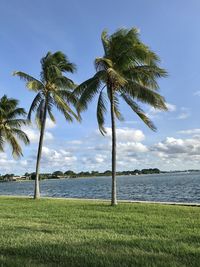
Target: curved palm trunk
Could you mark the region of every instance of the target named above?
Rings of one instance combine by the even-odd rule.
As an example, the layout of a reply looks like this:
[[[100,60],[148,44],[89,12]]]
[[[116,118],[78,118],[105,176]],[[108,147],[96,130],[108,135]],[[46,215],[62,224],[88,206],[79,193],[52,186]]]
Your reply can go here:
[[[112,134],[112,187],[111,200],[111,204],[112,206],[117,205],[116,185],[116,132],[115,121],[114,108],[113,91],[111,88],[110,100],[111,106],[111,116]]]
[[[43,119],[40,132],[40,136],[38,150],[37,156],[36,169],[35,185],[34,194],[34,199],[39,199],[40,197],[39,179],[39,177],[40,163],[42,150],[44,135],[46,121],[47,109],[46,101],[45,103]]]

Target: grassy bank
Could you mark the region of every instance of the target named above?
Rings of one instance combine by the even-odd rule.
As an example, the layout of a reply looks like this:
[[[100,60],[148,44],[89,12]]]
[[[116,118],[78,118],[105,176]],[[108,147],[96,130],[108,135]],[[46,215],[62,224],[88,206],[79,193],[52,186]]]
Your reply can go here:
[[[143,267],[148,266],[182,266],[200,266],[200,207],[163,206],[155,204],[120,204],[116,207],[110,207],[108,203],[73,200],[63,200],[43,199],[39,201],[23,198],[12,198],[0,197],[0,266],[81,266],[79,267],[89,266],[93,267],[100,266],[118,266],[122,267],[131,266],[139,266]]]

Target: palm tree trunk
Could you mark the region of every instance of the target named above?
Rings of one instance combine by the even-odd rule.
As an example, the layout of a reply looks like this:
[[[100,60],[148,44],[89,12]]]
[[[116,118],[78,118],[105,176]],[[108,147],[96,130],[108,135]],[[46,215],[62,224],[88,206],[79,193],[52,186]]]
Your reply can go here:
[[[40,132],[40,136],[38,150],[37,156],[36,169],[35,186],[34,195],[34,199],[39,199],[40,197],[39,179],[40,163],[42,150],[44,135],[46,121],[47,109],[47,104],[45,100],[45,102],[44,111],[42,123]]]
[[[112,134],[112,186],[111,201],[111,205],[113,206],[117,205],[116,185],[116,132],[115,121],[114,106],[113,91],[111,87],[110,101],[111,105],[111,116]]]

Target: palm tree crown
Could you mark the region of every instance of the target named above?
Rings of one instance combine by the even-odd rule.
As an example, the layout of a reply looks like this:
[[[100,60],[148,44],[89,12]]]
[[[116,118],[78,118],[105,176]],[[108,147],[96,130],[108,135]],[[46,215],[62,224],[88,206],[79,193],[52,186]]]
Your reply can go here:
[[[120,120],[124,120],[119,108],[119,98],[122,98],[130,107],[144,122],[147,126],[153,130],[157,130],[155,126],[145,114],[136,101],[139,101],[150,105],[157,109],[167,110],[164,99],[158,92],[159,87],[157,82],[157,78],[165,77],[167,75],[166,71],[158,66],[159,61],[159,57],[145,45],[140,41],[137,28],[133,28],[129,30],[125,29],[120,29],[110,36],[104,30],[101,37],[104,50],[104,56],[96,58],[94,64],[95,64],[96,74],[91,78],[79,85],[76,90],[77,95],[81,95],[78,104],[78,108],[79,112],[83,110],[87,109],[89,103],[95,95],[99,94],[97,106],[97,119],[100,131],[103,135],[106,132],[104,126],[105,117],[104,116],[107,110],[107,105],[106,97],[109,101],[113,93],[114,110],[115,116]],[[107,89],[107,94],[106,96],[103,89]]]
[[[7,143],[11,146],[12,150],[12,153],[14,157],[19,157],[23,155],[21,146],[20,145],[18,141],[18,139],[24,143],[25,145],[29,144],[29,140],[27,136],[21,129],[21,127],[27,124],[27,120],[23,119],[23,118],[26,114],[25,110],[22,108],[18,107],[18,100],[12,98],[8,98],[5,94],[4,96],[0,98],[0,151],[4,152],[4,147],[5,143]]]
[[[36,111],[36,121],[41,127],[44,111],[46,107],[49,116],[52,121],[55,122],[55,119],[52,112],[52,108],[55,107],[63,114],[68,121],[73,121],[73,117],[79,119],[76,113],[71,109],[69,105],[70,103],[75,104],[76,102],[76,97],[72,95],[71,91],[75,86],[72,80],[64,76],[63,73],[68,72],[73,73],[76,69],[75,65],[69,62],[68,59],[62,52],[59,51],[55,53],[48,52],[46,56],[41,59],[41,65],[42,69],[40,75],[40,80],[37,79],[23,72],[19,71],[14,72],[13,74],[19,76],[21,79],[26,81],[26,86],[28,89],[37,93],[31,105],[28,115],[28,119],[31,120],[32,112]]]

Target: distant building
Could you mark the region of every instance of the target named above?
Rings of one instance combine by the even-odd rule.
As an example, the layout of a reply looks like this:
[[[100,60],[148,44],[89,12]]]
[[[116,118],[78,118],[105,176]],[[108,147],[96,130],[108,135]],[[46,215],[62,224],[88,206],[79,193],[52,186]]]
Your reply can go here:
[[[24,176],[13,176],[11,180],[13,181],[26,180],[30,180],[30,176],[26,176],[22,175]]]

